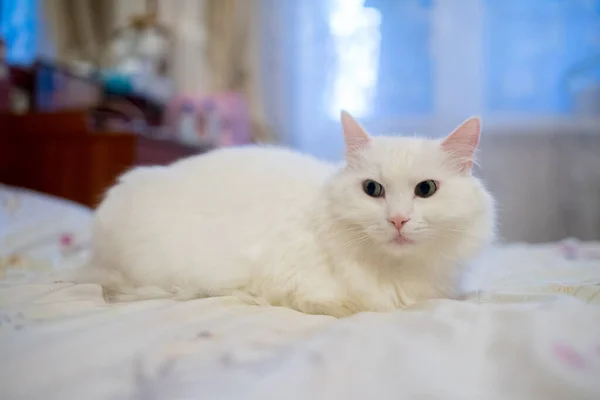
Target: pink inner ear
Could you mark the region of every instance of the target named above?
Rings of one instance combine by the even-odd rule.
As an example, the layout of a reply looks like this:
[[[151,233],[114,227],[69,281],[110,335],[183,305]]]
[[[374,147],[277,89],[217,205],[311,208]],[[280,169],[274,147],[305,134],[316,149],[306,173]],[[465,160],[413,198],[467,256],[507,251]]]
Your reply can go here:
[[[370,137],[358,122],[346,111],[342,111],[341,116],[343,131],[346,147],[346,152],[349,154],[366,147],[370,141]]]
[[[479,141],[481,126],[480,118],[472,117],[464,122],[449,135],[441,144],[443,150],[450,154],[458,161],[461,171],[468,171],[472,168],[474,155],[476,149]]]

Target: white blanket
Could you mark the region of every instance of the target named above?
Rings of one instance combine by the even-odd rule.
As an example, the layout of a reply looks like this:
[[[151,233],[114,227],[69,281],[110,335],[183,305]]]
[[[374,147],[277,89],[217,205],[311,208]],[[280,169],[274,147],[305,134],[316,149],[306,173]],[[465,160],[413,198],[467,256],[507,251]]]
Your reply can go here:
[[[365,313],[341,320],[323,316],[310,316],[282,308],[248,306],[233,298],[204,299],[184,302],[159,300],[122,304],[106,304],[97,285],[37,284],[31,282],[31,267],[37,270],[76,265],[84,260],[89,211],[76,207],[68,218],[72,206],[32,194],[17,193],[20,200],[6,201],[7,191],[0,191],[1,204],[21,204],[17,211],[11,206],[10,221],[30,215],[25,204],[41,207],[44,202],[54,202],[54,224],[14,224],[0,236],[0,269],[6,276],[0,283],[0,399],[383,399],[600,399],[600,244],[569,242],[539,246],[514,245],[496,248],[479,261],[482,273],[473,278],[472,287],[481,287],[465,301],[438,300],[388,314]],[[43,226],[45,230],[27,233],[28,228]],[[9,220],[5,209],[0,222]]]

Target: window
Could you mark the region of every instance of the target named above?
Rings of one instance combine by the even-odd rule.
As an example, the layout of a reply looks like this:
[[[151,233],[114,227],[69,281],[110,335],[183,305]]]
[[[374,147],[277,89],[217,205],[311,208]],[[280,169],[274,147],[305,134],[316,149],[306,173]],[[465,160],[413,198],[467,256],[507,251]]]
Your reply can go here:
[[[381,51],[374,55],[375,59],[377,81],[375,94],[372,103],[372,117],[386,119],[401,116],[427,115],[431,113],[434,105],[432,88],[433,76],[432,64],[433,60],[430,48],[432,27],[432,0],[406,0],[400,1],[378,0],[365,0],[365,6],[374,7],[381,19],[380,30]]]
[[[319,156],[337,159],[344,146],[339,137],[339,109],[346,109],[357,116],[369,128],[378,132],[392,132],[438,134],[473,114],[484,115],[488,126],[500,120],[526,122],[567,118],[581,111],[579,91],[596,87],[596,95],[587,95],[587,109],[595,109],[595,117],[599,117],[600,79],[600,0],[294,0],[288,11],[283,53],[289,58],[287,104],[291,105],[288,133],[293,145]]]
[[[329,104],[331,118],[339,118],[340,109],[344,108],[357,117],[363,117],[368,115],[372,109],[378,74],[381,38],[380,29],[381,13],[373,8],[364,7],[364,0],[333,0],[330,5],[328,20],[329,33],[333,39],[335,56],[335,60],[332,73],[332,87]]]
[[[428,0],[406,0],[400,1],[378,0],[330,0],[329,7],[328,32],[334,44],[334,64],[331,70],[333,89],[328,100],[329,114],[334,119],[339,119],[339,111],[342,107],[359,118],[369,117],[386,118],[401,115],[421,115],[430,113],[433,107],[432,84],[432,61],[430,49],[432,3]]]
[[[545,114],[567,114],[574,109],[571,80],[578,78],[579,66],[584,66],[587,61],[600,56],[600,1],[590,0],[561,1],[557,0],[504,0],[500,1],[485,0],[484,59],[486,63],[485,92],[485,107],[487,112],[511,112]],[[590,73],[600,68],[600,64],[590,65]]]

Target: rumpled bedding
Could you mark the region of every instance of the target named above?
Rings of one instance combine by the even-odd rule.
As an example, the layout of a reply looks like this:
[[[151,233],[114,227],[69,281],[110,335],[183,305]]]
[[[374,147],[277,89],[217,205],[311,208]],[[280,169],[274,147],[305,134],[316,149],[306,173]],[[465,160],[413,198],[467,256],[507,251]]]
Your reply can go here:
[[[45,272],[76,267],[84,263],[89,250],[90,211],[67,201],[0,185],[0,399],[390,399],[600,399],[600,243],[581,243],[573,240],[541,245],[517,244],[497,247],[482,256],[470,281],[471,292],[463,301],[434,300],[391,313],[364,313],[345,319],[306,315],[283,308],[249,306],[234,298],[223,297],[181,302],[158,300],[117,304],[106,303],[97,285],[75,285],[67,283],[42,283],[36,278]]]

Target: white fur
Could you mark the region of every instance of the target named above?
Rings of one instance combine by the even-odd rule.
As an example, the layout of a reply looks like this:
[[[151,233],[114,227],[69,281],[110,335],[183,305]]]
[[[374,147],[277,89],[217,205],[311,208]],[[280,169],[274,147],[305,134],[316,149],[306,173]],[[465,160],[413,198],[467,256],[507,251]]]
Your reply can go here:
[[[168,297],[183,299],[210,296],[235,295],[264,304],[287,306],[305,312],[342,316],[363,310],[380,311],[392,310],[424,299],[458,296],[467,261],[493,239],[493,201],[478,179],[461,170],[459,160],[437,140],[395,137],[362,137],[357,124],[346,113],[344,125],[348,147],[348,162],[337,166],[282,148],[252,146],[219,150],[182,160],[166,167],[141,167],[124,174],[116,186],[109,190],[95,217],[93,258],[90,272],[102,283],[107,294],[116,300]],[[399,244],[391,241],[398,233],[388,219],[393,213],[406,213],[412,217],[401,232],[415,244]],[[440,181],[439,191],[429,198],[414,197],[414,186],[427,178]],[[370,197],[363,192],[362,181],[372,178],[386,186],[386,199]]]

